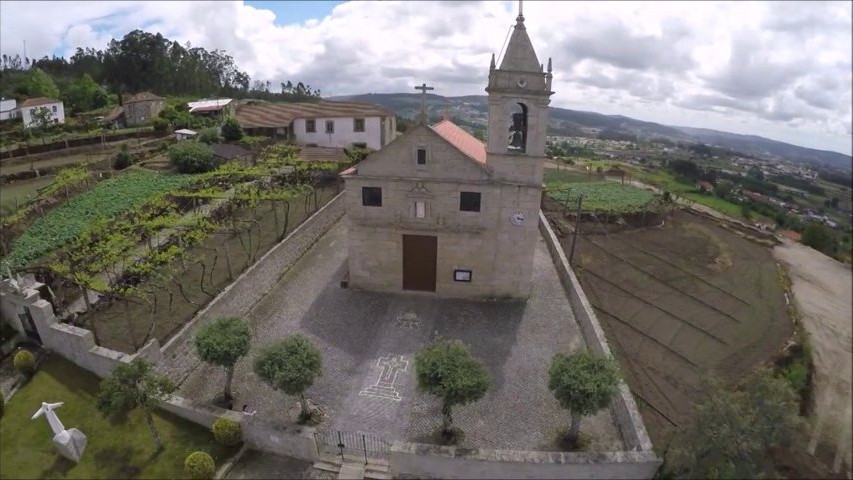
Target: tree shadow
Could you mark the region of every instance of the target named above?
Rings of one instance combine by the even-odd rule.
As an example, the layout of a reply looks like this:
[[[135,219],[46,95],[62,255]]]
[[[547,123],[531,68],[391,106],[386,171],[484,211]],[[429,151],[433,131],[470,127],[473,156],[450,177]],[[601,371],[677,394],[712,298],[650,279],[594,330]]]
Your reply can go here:
[[[39,478],[66,478],[68,473],[76,464],[76,463],[63,457],[60,455],[56,455],[55,461],[39,475]]]
[[[129,446],[116,446],[105,448],[95,453],[93,460],[100,467],[105,467],[108,473],[107,478],[115,478],[128,479],[137,477],[142,470],[140,466],[132,465],[133,452],[133,448]]]

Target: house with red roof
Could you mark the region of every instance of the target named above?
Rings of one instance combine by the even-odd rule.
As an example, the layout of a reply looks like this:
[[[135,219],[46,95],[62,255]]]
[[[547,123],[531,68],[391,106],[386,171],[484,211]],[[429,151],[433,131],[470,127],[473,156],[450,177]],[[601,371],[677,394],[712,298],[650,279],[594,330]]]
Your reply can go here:
[[[428,126],[423,104],[418,124],[343,173],[348,234],[349,287],[389,292],[418,291],[449,297],[503,297],[526,298],[530,293],[534,253],[539,236],[538,218],[542,189],[546,133],[552,78],[550,59],[547,70],[539,63],[520,13],[499,67],[492,55],[488,83],[489,109],[487,143],[482,142],[447,119]],[[419,88],[424,96],[429,88],[425,85]]]

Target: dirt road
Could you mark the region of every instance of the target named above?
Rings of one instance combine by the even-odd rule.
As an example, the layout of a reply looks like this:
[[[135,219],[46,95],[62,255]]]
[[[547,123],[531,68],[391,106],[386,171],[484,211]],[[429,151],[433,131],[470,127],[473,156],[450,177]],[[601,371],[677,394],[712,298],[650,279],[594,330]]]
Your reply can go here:
[[[849,467],[851,431],[850,427],[851,381],[853,358],[851,339],[853,308],[853,275],[849,267],[811,248],[785,239],[782,244],[774,248],[773,256],[788,266],[796,305],[802,315],[804,325],[810,336],[815,367],[815,380],[816,418],[809,449],[812,454],[822,444],[831,450],[832,463],[841,464],[845,455]]]

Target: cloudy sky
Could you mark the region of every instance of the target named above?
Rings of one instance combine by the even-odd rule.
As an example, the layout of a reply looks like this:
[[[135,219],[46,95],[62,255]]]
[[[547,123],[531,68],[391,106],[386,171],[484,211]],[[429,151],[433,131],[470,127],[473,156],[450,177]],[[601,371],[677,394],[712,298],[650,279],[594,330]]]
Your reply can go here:
[[[682,2],[523,2],[528,31],[542,63],[552,56],[555,67],[553,106],[627,116],[672,125],[700,127],[757,135],[815,148],[851,153],[851,88],[853,68],[851,2]],[[182,43],[227,50],[252,78],[273,81],[299,80],[322,89],[324,95],[413,91],[413,85],[428,82],[442,95],[483,94],[491,52],[499,53],[518,9],[516,2],[370,2],[204,2],[16,2],[0,0],[0,52],[8,54],[22,53],[24,39],[30,58],[53,54],[68,55],[76,46],[101,48],[135,28],[158,32]]]

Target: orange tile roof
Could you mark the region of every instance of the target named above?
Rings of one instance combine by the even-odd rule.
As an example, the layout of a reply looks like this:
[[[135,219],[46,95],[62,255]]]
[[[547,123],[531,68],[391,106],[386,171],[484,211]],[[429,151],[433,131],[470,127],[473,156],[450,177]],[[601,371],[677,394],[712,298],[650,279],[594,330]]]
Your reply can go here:
[[[450,121],[445,119],[430,127],[434,131],[454,146],[463,153],[479,163],[486,164],[486,153],[485,144],[461,128]]]

